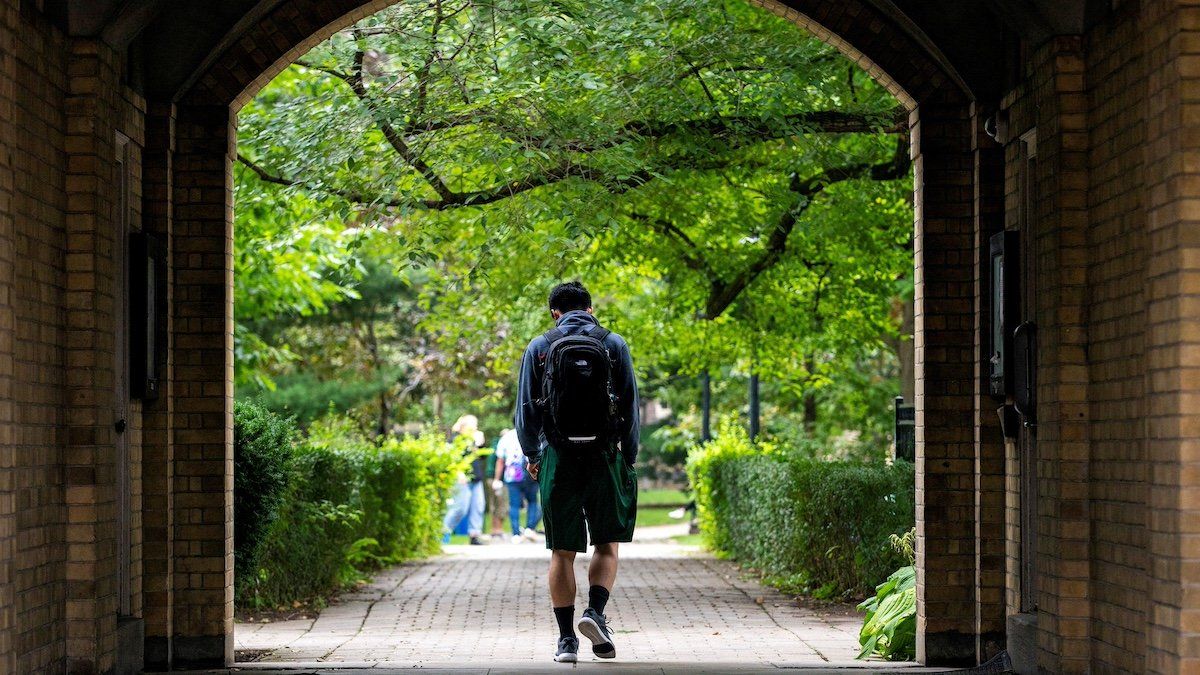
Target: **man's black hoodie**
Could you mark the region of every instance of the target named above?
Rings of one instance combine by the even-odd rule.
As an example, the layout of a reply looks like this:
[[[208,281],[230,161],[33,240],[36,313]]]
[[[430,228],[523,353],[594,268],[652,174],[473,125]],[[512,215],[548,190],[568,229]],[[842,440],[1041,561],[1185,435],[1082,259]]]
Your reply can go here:
[[[547,443],[542,426],[541,411],[535,402],[541,397],[545,358],[550,343],[542,334],[531,341],[524,353],[520,370],[515,425],[523,452],[531,462],[539,462]],[[611,333],[603,340],[613,364],[612,377],[618,408],[618,438],[623,456],[631,467],[636,460],[639,441],[639,401],[631,357],[627,343],[617,333]],[[588,326],[598,325],[598,321],[587,311],[573,310],[562,315],[555,324],[567,335],[582,333]]]

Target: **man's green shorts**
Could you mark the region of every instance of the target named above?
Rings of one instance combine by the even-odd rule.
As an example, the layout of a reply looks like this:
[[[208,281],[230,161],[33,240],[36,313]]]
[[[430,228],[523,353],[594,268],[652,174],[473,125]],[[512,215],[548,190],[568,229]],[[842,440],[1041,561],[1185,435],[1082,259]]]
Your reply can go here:
[[[539,471],[540,494],[547,549],[586,552],[589,532],[592,545],[631,541],[635,525],[637,506],[637,490],[635,470],[628,465],[620,452],[609,453],[584,450],[561,454],[547,446]]]

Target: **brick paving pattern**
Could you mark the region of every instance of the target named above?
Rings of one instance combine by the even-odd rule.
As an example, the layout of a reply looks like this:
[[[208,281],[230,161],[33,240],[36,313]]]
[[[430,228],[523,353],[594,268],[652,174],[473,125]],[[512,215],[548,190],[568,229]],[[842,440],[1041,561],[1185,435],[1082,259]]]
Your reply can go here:
[[[570,669],[551,661],[556,634],[545,582],[548,554],[539,544],[448,547],[438,559],[396,566],[378,574],[372,582],[323,611],[318,618],[265,624],[238,624],[235,631],[237,650],[269,650],[258,663],[337,667],[455,668],[473,672],[526,672],[532,669]],[[620,672],[700,671],[721,672],[801,667],[871,667],[855,659],[860,618],[804,609],[777,592],[740,577],[735,566],[688,547],[664,541],[643,541],[624,545],[617,585],[606,611],[615,630],[619,658],[601,664],[584,644],[578,667],[602,666]],[[582,554],[576,561],[579,594],[577,612],[586,606],[586,557]]]

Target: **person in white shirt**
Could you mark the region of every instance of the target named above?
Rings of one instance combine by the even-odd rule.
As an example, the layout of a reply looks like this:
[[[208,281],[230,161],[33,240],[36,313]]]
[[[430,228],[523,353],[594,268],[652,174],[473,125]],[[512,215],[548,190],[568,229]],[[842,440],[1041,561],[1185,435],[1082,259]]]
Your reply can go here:
[[[514,544],[523,540],[536,541],[536,528],[540,519],[539,487],[527,468],[527,460],[522,450],[517,433],[514,429],[506,429],[502,434],[496,448],[497,461],[492,485],[497,494],[506,486],[509,498],[509,514]],[[519,523],[520,510],[524,505],[527,510],[525,529],[521,529]]]

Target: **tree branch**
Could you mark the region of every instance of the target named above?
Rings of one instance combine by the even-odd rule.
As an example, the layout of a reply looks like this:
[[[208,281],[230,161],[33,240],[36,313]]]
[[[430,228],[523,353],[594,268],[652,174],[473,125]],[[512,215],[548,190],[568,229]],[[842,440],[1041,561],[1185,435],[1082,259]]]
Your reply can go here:
[[[403,137],[387,119],[383,116],[376,103],[371,99],[363,78],[363,69],[364,51],[358,48],[354,57],[354,69],[350,78],[347,82],[355,94],[363,103],[388,142],[401,158],[420,173],[443,201],[454,194],[440,177],[407,143]]]
[[[676,80],[681,81],[698,74],[703,70],[707,70],[718,64],[719,60],[711,60],[707,62],[692,65],[677,75]],[[727,73],[736,72],[760,72],[766,70],[765,66],[754,64],[738,64],[719,69],[717,72]]]
[[[668,122],[638,120],[625,123],[608,139],[596,142],[578,138],[566,139],[535,133],[504,123],[513,116],[490,111],[481,111],[421,122],[415,116],[403,128],[403,135],[410,136],[469,125],[490,126],[502,132],[518,135],[527,148],[587,153],[615,147],[635,140],[663,138],[673,134],[698,135],[705,134],[719,138],[758,135],[762,141],[794,136],[796,126],[810,133],[877,133],[900,134],[907,131],[907,113],[901,110],[881,116],[832,110],[799,112],[785,116],[773,124],[758,117],[737,116]]]
[[[613,194],[620,194],[636,188],[655,178],[654,174],[648,170],[641,170],[619,177],[613,177],[585,165],[564,163],[549,171],[491,188],[466,192],[449,192],[444,199],[372,199],[360,192],[320,186],[297,179],[273,173],[239,152],[236,160],[247,167],[263,181],[272,184],[291,187],[300,187],[337,196],[350,202],[366,206],[374,205],[393,208],[418,207],[430,210],[443,210],[458,207],[487,205],[538,188],[555,184],[567,179],[576,178],[600,184]]]
[[[781,215],[761,253],[748,265],[742,269],[730,280],[714,279],[710,285],[710,293],[705,305],[704,318],[711,320],[721,315],[747,287],[763,273],[778,263],[786,251],[788,238],[795,227],[800,217],[818,194],[834,183],[860,178],[869,178],[873,180],[896,180],[907,174],[911,163],[908,154],[907,143],[901,140],[892,158],[886,162],[875,164],[858,163],[846,166],[827,169],[806,179],[801,179],[797,174],[792,176],[790,188],[795,195],[795,204]]]
[[[701,253],[696,243],[674,223],[660,217],[634,212],[627,214],[633,219],[650,225],[664,236],[674,240],[681,245],[680,255],[686,267],[702,274],[709,280],[718,278],[715,272]]]
[[[394,208],[415,207],[433,210],[444,210],[457,207],[488,205],[519,194],[574,178],[599,184],[612,194],[621,194],[641,186],[656,178],[657,174],[648,169],[640,169],[621,176],[613,176],[588,165],[565,161],[551,169],[494,187],[458,193],[448,189],[436,199],[380,198],[373,199],[361,192],[321,186],[298,179],[273,173],[239,152],[237,159],[265,182],[282,186],[301,187],[334,195],[353,203]],[[826,170],[804,181],[794,176],[792,187],[799,197],[812,197],[831,183],[869,175],[873,180],[886,180],[904,175],[908,169],[907,144],[902,138],[897,147],[904,149],[902,161],[896,159],[880,165],[859,164]],[[699,171],[721,169],[730,162],[725,159],[717,159],[680,168]],[[772,241],[780,235],[785,239],[795,223],[781,223],[772,235]],[[784,213],[796,217],[804,209],[800,207]]]
[[[713,110],[714,115],[717,119],[721,117],[717,102],[715,97],[704,79],[702,72],[703,69],[699,67],[689,58],[683,52],[679,52],[679,55],[689,66],[688,72],[694,75],[702,90],[709,102]]]
[[[701,135],[724,138],[748,135],[762,136],[763,140],[781,138],[793,135],[797,128],[816,133],[883,133],[896,134],[907,131],[907,112],[900,108],[882,116],[834,110],[806,111],[789,114],[774,122],[758,117],[731,116],[667,122],[652,120],[628,121],[609,139],[599,143],[591,143],[583,139],[563,140],[547,137],[532,137],[530,146],[541,149],[555,148],[579,152],[589,152],[614,147],[634,140],[663,138],[674,134]]]
[[[303,59],[297,59],[294,63],[305,68],[322,72],[348,83],[351,81],[351,75],[329,67],[321,66]]]
[[[407,200],[372,200],[359,192],[319,186],[296,179],[272,173],[268,170],[239,152],[237,156],[237,161],[248,168],[264,182],[287,187],[300,187],[317,192],[323,192],[337,196],[349,202],[365,206],[370,205],[389,207],[400,207],[412,204]]]
[[[437,40],[443,17],[441,0],[433,0],[435,12],[434,20],[431,28],[429,53],[417,72],[417,86],[416,101],[414,105],[413,118],[423,117],[426,110],[429,77],[432,65],[437,58],[439,53]]]

